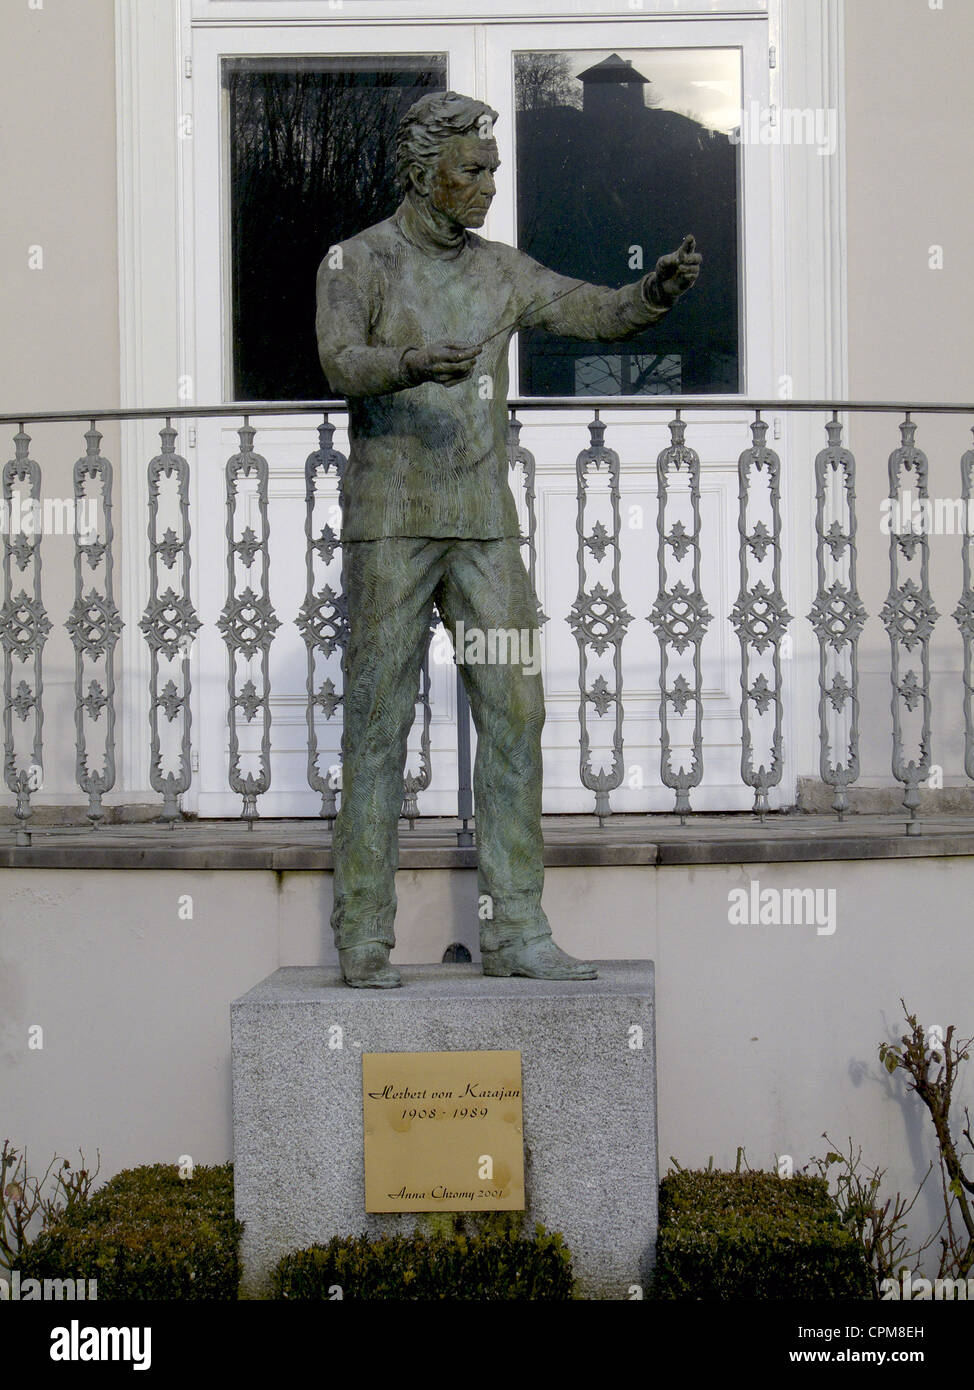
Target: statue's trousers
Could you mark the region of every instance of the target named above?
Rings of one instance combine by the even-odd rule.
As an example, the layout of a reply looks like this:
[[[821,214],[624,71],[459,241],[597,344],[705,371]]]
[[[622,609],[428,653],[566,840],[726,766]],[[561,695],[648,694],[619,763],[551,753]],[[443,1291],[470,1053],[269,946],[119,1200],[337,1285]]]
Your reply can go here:
[[[334,831],[335,898],[332,925],[339,950],[374,940],[394,945],[395,880],[407,737],[414,718],[423,657],[428,643],[434,603],[452,635],[477,732],[474,785],[482,950],[490,950],[551,934],[540,900],[543,883],[541,819],[542,772],[541,735],[545,714],[539,655],[538,610],[517,540],[387,538],[344,545],[349,634],[345,657],[344,731],[341,804]]]

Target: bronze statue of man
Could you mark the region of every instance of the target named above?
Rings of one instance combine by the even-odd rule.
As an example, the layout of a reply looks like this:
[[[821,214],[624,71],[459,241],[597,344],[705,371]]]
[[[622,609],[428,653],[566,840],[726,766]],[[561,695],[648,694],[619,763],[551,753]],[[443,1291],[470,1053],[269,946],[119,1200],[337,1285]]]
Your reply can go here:
[[[343,548],[349,623],[345,676],[342,800],[334,831],[334,933],[346,984],[387,989],[401,983],[389,962],[396,905],[394,885],[407,742],[434,603],[449,631],[537,633],[538,608],[521,555],[518,519],[508,483],[507,345],[519,327],[538,327],[577,339],[612,341],[632,337],[661,318],[698,276],[700,261],[691,238],[636,283],[615,291],[559,276],[508,245],[483,240],[467,229],[482,226],[495,191],[498,150],[491,131],[498,114],[480,101],[450,92],[424,96],[407,111],[397,132],[397,173],[406,196],[393,216],[332,249],[317,278],[317,336],[321,364],[332,390],[348,398],[351,448],[344,480]],[[595,978],[595,970],[556,947],[541,902],[543,881],[541,732],[545,713],[541,674],[524,653],[510,663],[464,660],[461,667],[478,736],[474,781],[484,975],[577,980]]]

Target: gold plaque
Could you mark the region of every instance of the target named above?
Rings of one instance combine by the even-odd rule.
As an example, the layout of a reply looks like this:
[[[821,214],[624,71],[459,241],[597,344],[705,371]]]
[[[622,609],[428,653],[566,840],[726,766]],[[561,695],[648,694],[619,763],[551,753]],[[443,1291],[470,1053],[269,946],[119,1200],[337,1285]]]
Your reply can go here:
[[[515,1051],[477,1051],[469,1052],[362,1054],[366,1212],[524,1210],[523,1124],[521,1054]]]

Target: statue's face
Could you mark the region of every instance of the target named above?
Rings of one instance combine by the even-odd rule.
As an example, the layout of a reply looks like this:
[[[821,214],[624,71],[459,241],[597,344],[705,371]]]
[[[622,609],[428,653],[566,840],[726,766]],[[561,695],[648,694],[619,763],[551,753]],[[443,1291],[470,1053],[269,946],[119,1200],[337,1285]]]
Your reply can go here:
[[[433,208],[462,227],[482,227],[496,190],[493,176],[500,163],[496,141],[473,134],[454,136],[443,144],[429,180],[428,189]]]

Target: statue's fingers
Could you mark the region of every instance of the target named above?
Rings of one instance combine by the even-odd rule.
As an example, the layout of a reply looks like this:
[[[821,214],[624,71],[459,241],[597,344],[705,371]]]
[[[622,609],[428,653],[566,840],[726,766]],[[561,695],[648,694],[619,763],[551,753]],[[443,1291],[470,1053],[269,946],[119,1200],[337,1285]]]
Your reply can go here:
[[[695,238],[693,234],[688,234],[684,239],[678,253],[681,257],[686,256],[694,252],[695,246]]]

